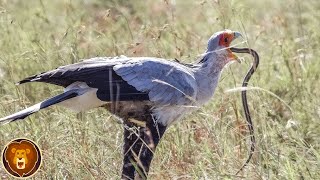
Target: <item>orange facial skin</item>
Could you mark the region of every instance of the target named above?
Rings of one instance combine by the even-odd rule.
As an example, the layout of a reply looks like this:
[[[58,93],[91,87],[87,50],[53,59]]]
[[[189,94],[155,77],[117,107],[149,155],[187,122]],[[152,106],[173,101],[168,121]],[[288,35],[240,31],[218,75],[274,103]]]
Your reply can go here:
[[[223,33],[220,38],[219,43],[220,46],[229,47],[230,45],[230,44],[234,38],[234,33],[232,32],[225,32],[227,33]]]
[[[234,38],[234,33],[232,32],[225,32],[227,33],[223,33],[220,38],[219,41],[219,45],[227,48],[228,47],[229,47],[232,41],[235,37]],[[228,58],[230,58],[230,60],[237,60],[238,58],[235,54],[234,55],[230,49],[227,49],[228,53]]]

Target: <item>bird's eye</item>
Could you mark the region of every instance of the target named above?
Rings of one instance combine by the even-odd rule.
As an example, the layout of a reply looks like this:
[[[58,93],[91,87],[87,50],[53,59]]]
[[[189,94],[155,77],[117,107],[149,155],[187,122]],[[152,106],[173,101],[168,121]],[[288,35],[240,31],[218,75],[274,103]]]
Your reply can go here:
[[[228,43],[229,40],[227,36],[224,40],[226,44],[227,43]]]

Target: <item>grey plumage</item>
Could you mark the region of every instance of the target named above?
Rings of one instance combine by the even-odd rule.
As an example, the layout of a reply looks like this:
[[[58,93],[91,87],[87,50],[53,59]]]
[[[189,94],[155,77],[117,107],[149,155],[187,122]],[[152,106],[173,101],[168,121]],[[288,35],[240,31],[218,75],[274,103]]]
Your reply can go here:
[[[127,62],[129,63],[115,65],[113,69],[114,69],[115,73],[122,77],[127,83],[133,86],[138,90],[145,92],[148,92],[149,99],[153,100],[157,90],[165,88],[167,89],[166,96],[172,96],[174,97],[167,102],[162,101],[160,97],[154,104],[169,105],[177,104],[179,98],[185,99],[185,103],[190,102],[190,99],[186,98],[186,96],[194,97],[196,94],[196,83],[191,69],[184,66],[178,63],[171,61],[167,61],[163,59],[151,58],[153,59],[143,58],[137,58]],[[130,74],[126,74],[125,68],[133,72]]]
[[[169,61],[161,58],[145,57],[128,57],[124,56],[114,57],[99,57],[93,58],[77,63],[60,67],[56,69],[26,78],[17,83],[19,84],[31,82],[43,82],[65,87],[65,92],[12,115],[0,119],[0,123],[13,121],[18,119],[22,119],[39,110],[55,104],[61,105],[77,111],[82,111],[97,107],[104,106],[112,113],[124,119],[124,123],[130,127],[140,126],[130,121],[130,118],[137,119],[146,123],[146,126],[141,129],[145,131],[139,134],[138,138],[125,139],[125,150],[133,148],[134,153],[139,154],[142,147],[144,153],[139,157],[142,162],[142,167],[138,164],[138,168],[143,169],[144,176],[147,175],[152,156],[152,152],[149,150],[154,150],[168,126],[188,113],[193,111],[210,100],[217,86],[222,68],[229,62],[235,58],[228,47],[232,40],[237,37],[239,33],[227,30],[213,34],[209,40],[206,52],[200,57],[200,61],[190,64],[182,63],[178,61]],[[137,161],[131,153],[125,154],[122,177],[134,178],[136,171],[132,163]],[[135,144],[136,140],[142,140],[152,143],[147,147],[141,142]],[[124,134],[131,134],[127,129]]]

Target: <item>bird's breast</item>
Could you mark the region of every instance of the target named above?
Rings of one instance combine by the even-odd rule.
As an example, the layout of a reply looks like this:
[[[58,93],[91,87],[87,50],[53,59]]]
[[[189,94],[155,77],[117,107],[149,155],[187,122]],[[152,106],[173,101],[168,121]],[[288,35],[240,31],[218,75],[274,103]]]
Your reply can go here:
[[[216,73],[215,73],[199,76],[197,76],[197,80],[198,90],[197,94],[196,99],[197,104],[201,106],[202,105],[206,103],[213,97],[216,87],[217,87],[220,76],[220,72]]]
[[[199,108],[199,106],[187,105],[170,105],[172,106],[167,106],[157,107],[152,110],[153,113],[152,114],[157,122],[160,123],[165,126],[168,126],[178,121],[184,117],[186,115],[191,113]]]

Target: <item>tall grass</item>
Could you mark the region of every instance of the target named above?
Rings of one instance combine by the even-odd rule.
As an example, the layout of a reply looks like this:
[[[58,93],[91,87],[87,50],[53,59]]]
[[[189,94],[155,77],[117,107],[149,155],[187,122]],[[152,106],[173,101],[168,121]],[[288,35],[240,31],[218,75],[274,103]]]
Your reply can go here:
[[[238,177],[233,176],[245,159],[248,152],[247,133],[239,92],[229,93],[225,91],[239,86],[251,62],[250,56],[245,56],[245,63],[231,65],[225,68],[218,88],[212,101],[197,112],[169,128],[158,148],[151,168],[150,179],[232,179],[236,178],[255,179],[320,179],[320,173],[320,72],[319,50],[320,42],[320,3],[316,0],[301,1],[295,0],[279,1],[275,0],[265,1],[246,0],[240,1],[207,1],[181,0],[173,1],[121,1],[86,0],[78,1],[62,0],[58,1],[40,0],[29,1],[17,0],[0,0],[0,115],[5,116],[62,91],[56,86],[38,83],[15,86],[14,83],[28,76],[91,57],[124,55],[131,56],[153,56],[171,59],[176,58],[189,63],[205,50],[207,39],[215,32],[226,28],[239,31],[245,34],[247,42],[238,47],[248,46],[260,53],[261,65],[249,85],[266,90],[250,90],[248,95],[257,138],[257,150],[251,163]],[[119,179],[122,162],[122,126],[103,109],[97,109],[77,115],[70,111],[59,107],[52,107],[29,117],[24,121],[19,121],[0,127],[0,148],[13,138],[26,137],[39,144],[43,154],[43,163],[40,171],[35,175],[33,179]],[[0,167],[0,178],[5,179],[10,178]],[[273,92],[278,98],[266,92]]]

